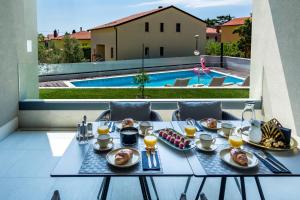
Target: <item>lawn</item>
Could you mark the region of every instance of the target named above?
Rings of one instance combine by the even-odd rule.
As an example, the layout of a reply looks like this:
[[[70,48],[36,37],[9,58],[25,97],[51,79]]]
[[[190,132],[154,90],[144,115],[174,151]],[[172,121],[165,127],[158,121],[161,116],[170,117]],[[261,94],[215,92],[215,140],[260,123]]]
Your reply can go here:
[[[195,89],[181,89],[168,88],[164,89],[146,89],[145,92],[146,96],[150,99],[189,99],[222,98],[249,98],[249,89],[233,89],[229,88],[223,89],[211,89],[207,88]],[[40,99],[136,99],[138,93],[138,89],[40,89]]]

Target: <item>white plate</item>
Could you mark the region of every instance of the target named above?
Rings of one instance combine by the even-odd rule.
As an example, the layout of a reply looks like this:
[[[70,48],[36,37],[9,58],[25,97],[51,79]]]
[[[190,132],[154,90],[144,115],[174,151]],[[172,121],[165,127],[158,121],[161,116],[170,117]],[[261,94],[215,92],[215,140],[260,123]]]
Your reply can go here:
[[[107,147],[105,148],[100,148],[100,147],[99,143],[95,142],[95,144],[93,146],[94,150],[98,152],[102,152],[111,150],[113,148],[114,144],[112,142],[108,143]]]
[[[200,120],[200,122],[201,126],[205,128],[206,129],[214,131],[216,131],[220,129],[221,129],[222,122],[218,120],[217,121],[217,128],[211,128],[207,127],[207,125],[206,120],[208,119],[204,119]]]
[[[140,152],[138,150],[131,148],[119,148],[114,150],[113,150],[108,153],[106,157],[107,160],[110,165],[120,168],[126,168],[136,165],[138,162],[139,164],[140,159],[141,155],[140,157]],[[133,152],[133,156],[128,162],[123,165],[119,165],[115,163],[115,156],[118,151],[122,150],[123,149],[131,149]]]
[[[117,130],[121,130],[122,128],[122,121],[119,121],[115,123],[115,126]],[[138,129],[139,125],[139,123],[138,122],[134,122],[134,123],[133,127]]]
[[[248,159],[248,166],[242,166],[236,163],[231,157],[230,152],[231,148],[226,148],[220,151],[220,158],[226,163],[236,168],[243,169],[250,169],[256,167],[258,164],[258,159],[251,153],[247,151],[243,151],[245,152]]]
[[[217,149],[217,145],[213,144],[213,146],[212,144],[210,148],[206,148],[202,147],[202,145],[200,141],[198,140],[196,143],[197,150],[198,149],[202,151],[208,152],[212,152],[216,150]]]

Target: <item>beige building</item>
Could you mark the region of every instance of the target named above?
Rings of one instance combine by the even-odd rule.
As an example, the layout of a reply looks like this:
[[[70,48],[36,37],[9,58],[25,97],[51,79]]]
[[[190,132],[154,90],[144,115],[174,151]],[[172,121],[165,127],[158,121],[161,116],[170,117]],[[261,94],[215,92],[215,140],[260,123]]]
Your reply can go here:
[[[221,42],[225,43],[228,42],[236,42],[240,40],[240,36],[237,34],[233,34],[234,30],[243,25],[244,25],[245,21],[246,20],[251,18],[249,17],[242,17],[240,18],[235,18],[226,23],[221,26]]]
[[[160,7],[157,9],[140,13],[124,18],[90,29],[91,35],[92,57],[94,61],[115,60],[140,59],[142,56],[142,44],[145,45],[144,53],[146,58],[172,57],[191,56],[196,48],[196,41],[194,36],[199,34],[198,43],[199,52],[204,52],[206,40],[206,23],[200,19],[174,6],[170,6],[168,7]]]

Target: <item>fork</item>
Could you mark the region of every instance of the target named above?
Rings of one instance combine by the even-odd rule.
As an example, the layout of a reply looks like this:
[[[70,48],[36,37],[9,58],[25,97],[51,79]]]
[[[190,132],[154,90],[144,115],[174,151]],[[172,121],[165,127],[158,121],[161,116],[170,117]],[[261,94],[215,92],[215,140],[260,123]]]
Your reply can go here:
[[[275,161],[267,156],[263,151],[258,151],[258,154],[263,158],[269,161],[274,165],[276,165],[276,167],[281,168],[281,172],[282,170],[286,171],[289,171],[284,165],[280,163]]]

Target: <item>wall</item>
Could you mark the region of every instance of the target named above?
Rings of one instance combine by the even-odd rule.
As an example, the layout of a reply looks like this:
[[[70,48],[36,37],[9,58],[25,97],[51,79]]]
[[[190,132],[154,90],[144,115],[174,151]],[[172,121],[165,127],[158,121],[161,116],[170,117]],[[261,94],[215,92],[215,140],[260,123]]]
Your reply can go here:
[[[36,4],[36,0],[12,0],[13,9],[11,12],[10,10],[10,15],[14,15],[15,19],[15,28],[14,32],[16,33],[16,45],[19,72],[20,76],[19,81],[20,99],[34,98],[38,98],[38,67],[37,34],[37,19]],[[32,45],[32,51],[30,52],[27,51],[27,41],[31,41]]]
[[[15,29],[15,17],[11,14],[15,11],[14,6],[15,1],[0,0],[0,38],[5,38],[0,40],[0,72],[1,70],[0,77],[0,140],[6,136],[11,130],[4,128],[6,124],[17,119],[18,111],[18,102],[19,98],[18,83],[18,70],[16,34]]]
[[[107,29],[103,29],[93,30],[91,32],[91,42],[92,56],[95,52],[96,54],[96,49],[97,45],[105,45],[105,59],[106,61],[115,60],[116,58],[116,32],[114,28],[105,28]],[[114,58],[111,58],[110,52],[112,47],[113,49],[114,47]]]
[[[235,42],[239,40],[240,38],[238,34],[233,34],[233,31],[239,26],[222,26],[221,29],[221,42],[225,43],[226,42]]]
[[[150,48],[150,54],[149,58],[155,58],[160,57],[160,47],[164,47],[164,57],[175,57],[192,56],[195,49],[196,42],[194,36],[199,34],[199,46],[200,52],[204,52],[206,41],[206,24],[196,19],[181,12],[174,8],[170,8],[154,14],[147,16],[135,21],[122,25],[118,27],[118,59],[122,60],[127,59],[136,59],[141,58],[142,50],[142,45],[144,42],[145,46]],[[176,32],[176,23],[181,23],[181,32]],[[145,23],[149,21],[149,32],[145,32]],[[160,23],[164,23],[164,32],[160,32]]]
[[[299,55],[300,40],[298,34],[300,30],[299,22],[300,20],[300,12],[299,14],[300,1],[296,0],[285,1],[277,0],[255,0],[253,10],[253,29],[252,52],[251,75],[251,88],[250,92],[251,98],[258,98],[262,96],[264,112],[267,120],[274,117],[278,119],[285,126],[292,128],[293,132],[300,134],[300,106],[299,99],[300,93],[299,89],[300,83],[300,71],[299,67],[300,59]]]

